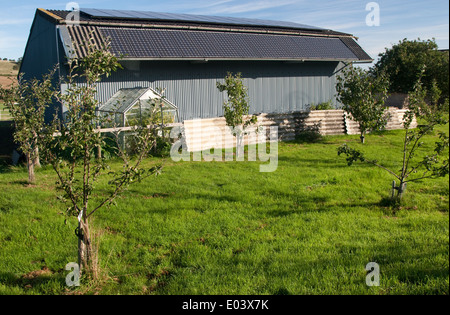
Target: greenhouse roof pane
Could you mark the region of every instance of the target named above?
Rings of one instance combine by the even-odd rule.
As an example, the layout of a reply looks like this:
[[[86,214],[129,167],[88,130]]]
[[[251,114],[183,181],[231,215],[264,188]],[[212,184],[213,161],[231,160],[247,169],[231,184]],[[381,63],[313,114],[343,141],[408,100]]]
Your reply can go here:
[[[138,101],[139,99],[149,88],[143,88],[140,87],[136,88],[128,88],[119,90],[115,95],[99,108],[100,111],[119,113],[124,113]]]

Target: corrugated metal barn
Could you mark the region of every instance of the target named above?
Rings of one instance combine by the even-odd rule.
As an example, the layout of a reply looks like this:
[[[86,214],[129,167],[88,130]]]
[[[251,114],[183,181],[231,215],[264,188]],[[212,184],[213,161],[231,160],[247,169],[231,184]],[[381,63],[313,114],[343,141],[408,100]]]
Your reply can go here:
[[[62,77],[67,73],[66,58],[82,57],[85,53],[81,43],[93,34],[98,44],[110,38],[112,52],[118,55],[123,54],[122,64],[124,68],[103,81],[98,85],[98,98],[102,105],[122,89],[139,88],[165,89],[165,97],[178,107],[180,120],[221,117],[225,95],[216,88],[216,82],[222,80],[228,72],[241,72],[249,92],[251,114],[266,113],[285,113],[307,110],[310,105],[330,101],[336,104],[335,95],[336,74],[344,67],[353,62],[371,62],[372,58],[358,45],[353,35],[305,25],[287,22],[148,12],[84,9],[76,12],[38,9],[31,29],[20,72],[25,73],[25,79],[39,78],[59,63],[59,73]],[[61,83],[61,91],[67,87]]]

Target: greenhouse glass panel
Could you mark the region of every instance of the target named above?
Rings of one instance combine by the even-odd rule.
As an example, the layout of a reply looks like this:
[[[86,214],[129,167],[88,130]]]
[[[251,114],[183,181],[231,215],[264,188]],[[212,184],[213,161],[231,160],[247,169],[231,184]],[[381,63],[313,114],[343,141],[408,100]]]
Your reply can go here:
[[[179,122],[178,108],[172,103],[150,88],[132,88],[130,89],[121,89],[109,100],[98,109],[99,114],[106,119],[103,126],[107,128],[113,125],[116,127],[124,127],[140,125],[149,125],[153,124],[162,125]]]

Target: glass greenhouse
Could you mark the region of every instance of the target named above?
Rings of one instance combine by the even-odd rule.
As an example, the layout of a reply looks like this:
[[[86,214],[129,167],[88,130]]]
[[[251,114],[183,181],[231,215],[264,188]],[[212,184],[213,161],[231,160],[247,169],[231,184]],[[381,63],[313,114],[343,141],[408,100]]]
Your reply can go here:
[[[161,94],[150,88],[142,88],[127,88],[119,90],[116,94],[98,109],[98,113],[104,118],[103,128],[122,127],[127,127],[141,125],[164,125],[179,122],[178,108],[172,103],[160,95]]]

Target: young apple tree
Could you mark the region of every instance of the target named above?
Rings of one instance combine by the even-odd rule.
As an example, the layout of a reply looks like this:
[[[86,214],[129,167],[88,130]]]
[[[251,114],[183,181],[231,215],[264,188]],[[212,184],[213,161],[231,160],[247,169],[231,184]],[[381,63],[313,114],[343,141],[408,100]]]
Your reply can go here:
[[[42,144],[42,137],[45,124],[45,112],[49,105],[53,100],[56,92],[52,85],[54,71],[49,74],[45,75],[42,80],[34,79],[30,81],[25,81],[20,76],[18,85],[13,85],[8,88],[4,88],[0,86],[0,98],[4,103],[13,119],[15,128],[14,133],[14,140],[19,145],[19,149],[26,157],[28,173],[28,182],[31,184],[35,183],[35,167],[40,167],[39,148]]]
[[[232,132],[237,141],[236,152],[236,157],[239,158],[244,156],[244,150],[243,140],[247,127],[257,122],[257,118],[254,114],[250,119],[245,119],[249,114],[248,91],[243,82],[241,72],[234,75],[229,72],[225,78],[225,83],[223,84],[217,81],[217,87],[220,92],[227,92],[228,100],[224,104],[223,108],[227,126],[232,127]]]
[[[409,92],[409,108],[404,117],[404,126],[405,132],[402,150],[402,154],[401,169],[398,171],[392,170],[384,166],[376,160],[366,158],[363,153],[344,144],[338,150],[338,155],[347,155],[347,161],[349,166],[358,161],[370,164],[378,167],[386,171],[395,177],[399,184],[393,183],[392,198],[395,202],[400,202],[402,199],[406,190],[407,183],[420,181],[429,178],[433,178],[444,177],[449,174],[449,135],[444,132],[439,132],[437,139],[435,140],[433,152],[426,148],[424,141],[426,137],[430,137],[436,126],[448,124],[448,116],[438,109],[433,104],[440,98],[440,94],[436,86],[431,93],[431,101],[426,102],[427,94],[420,80],[416,84],[413,91]],[[411,129],[411,124],[415,116],[423,120],[424,124],[419,125],[417,129]]]
[[[141,165],[155,143],[154,132],[150,127],[137,126],[131,131],[135,134],[136,148],[135,156],[131,157],[125,152],[117,142],[117,152],[122,162],[121,168],[115,171],[111,170],[105,158],[96,156],[98,148],[104,146],[104,135],[98,129],[104,119],[96,111],[99,104],[96,98],[96,86],[103,76],[107,76],[120,67],[119,59],[109,51],[109,44],[99,49],[92,44],[86,43],[85,48],[88,52],[84,58],[68,60],[70,69],[67,78],[68,90],[56,96],[66,109],[63,123],[55,122],[51,131],[47,132],[46,141],[47,145],[45,154],[47,162],[51,164],[58,177],[57,189],[63,193],[58,198],[67,205],[67,215],[78,218],[78,227],[75,232],[78,237],[78,258],[80,270],[89,271],[96,278],[96,270],[94,266],[93,251],[89,222],[92,216],[100,210],[112,204],[118,195],[124,191],[130,184],[140,181],[145,178],[159,173],[161,166],[153,166],[146,169]],[[107,194],[98,192],[96,184],[103,175],[109,179]],[[119,141],[118,131],[115,139]]]
[[[360,68],[355,68],[351,67],[344,70],[341,76],[338,76],[338,81],[336,85],[337,95],[337,100],[343,104],[343,110],[351,114],[351,118],[359,123],[360,131],[360,138],[362,143],[365,143],[365,136],[367,132],[383,129],[386,125],[389,117],[386,113],[385,101],[388,96],[389,81],[386,75],[383,73],[376,77],[372,76],[366,71]]]

